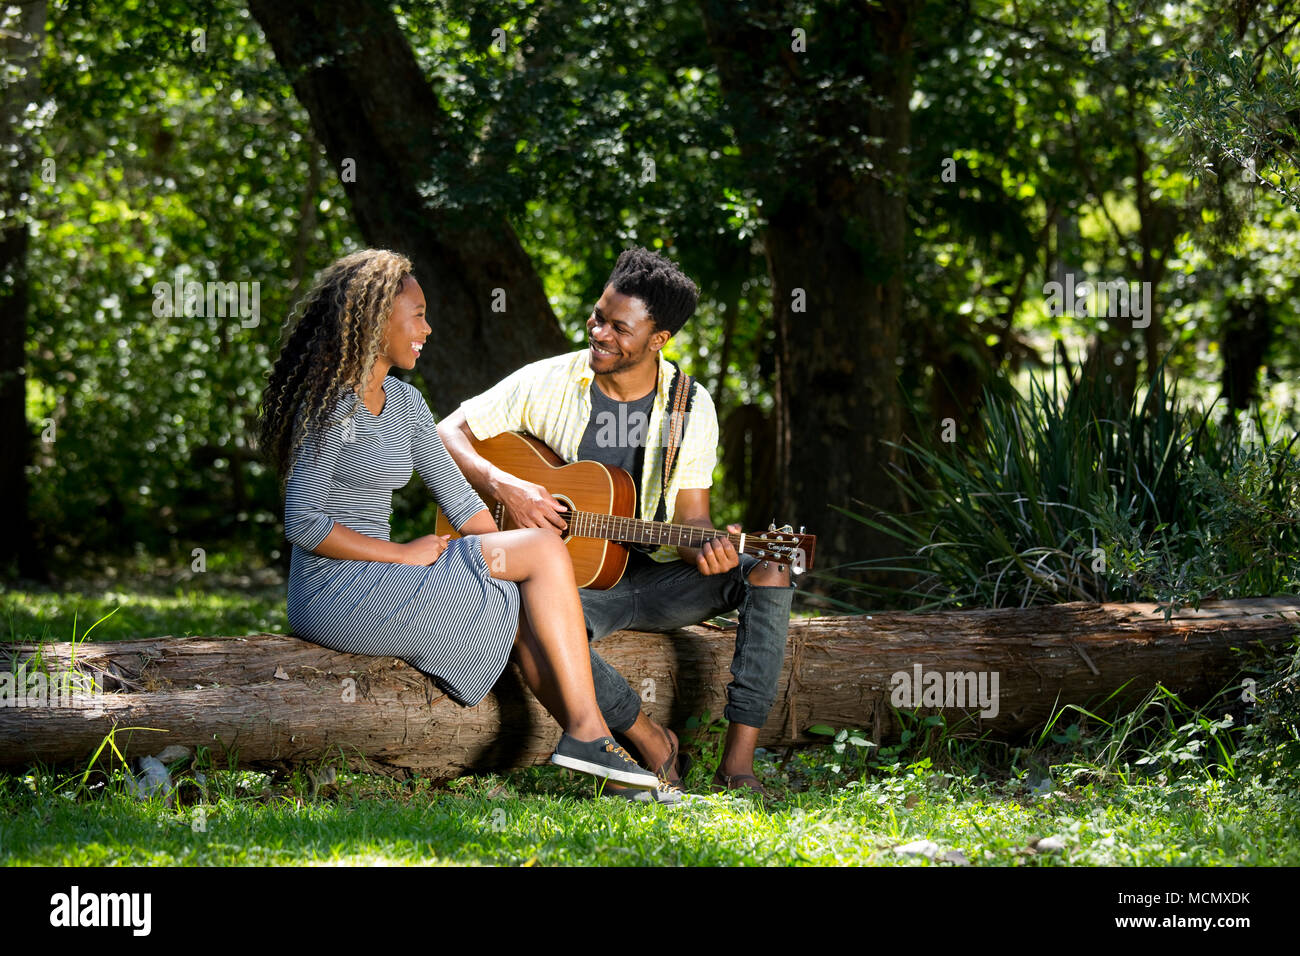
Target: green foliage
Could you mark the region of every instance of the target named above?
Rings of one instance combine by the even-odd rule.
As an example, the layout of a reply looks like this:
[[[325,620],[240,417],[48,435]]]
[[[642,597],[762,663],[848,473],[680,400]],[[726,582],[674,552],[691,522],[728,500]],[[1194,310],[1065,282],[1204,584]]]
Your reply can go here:
[[[1300,767],[1300,646],[1293,654],[1261,669],[1260,678],[1248,678],[1243,681],[1242,696],[1254,704],[1254,721],[1249,729],[1249,738],[1266,775],[1293,773]]]
[[[849,567],[885,569],[915,576],[907,589],[848,585],[876,597],[898,597],[923,606],[1021,606],[1068,601],[1159,600],[1167,611],[1208,598],[1260,596],[1294,592],[1300,584],[1300,549],[1296,548],[1300,513],[1300,462],[1294,442],[1254,440],[1256,424],[1220,426],[1181,405],[1163,370],[1132,401],[1099,380],[1061,373],[1058,367],[1050,379],[1031,376],[1027,398],[1005,388],[985,391],[977,434],[966,440],[945,441],[943,430],[903,447],[907,466],[893,472],[910,510],[880,520],[854,516],[897,539],[908,557],[902,562],[869,562]]]
[[[1291,817],[1297,790],[1279,781],[1216,782],[1187,779],[1027,790],[1018,779],[991,779],[957,769],[943,770],[922,759],[861,781],[816,786],[766,811],[752,800],[721,797],[673,809],[594,798],[589,784],[573,785],[551,768],[463,779],[441,789],[418,777],[404,783],[340,772],[337,784],[314,792],[305,781],[246,772],[208,771],[204,788],[186,787],[179,805],[132,799],[111,779],[80,794],[59,795],[49,774],[0,775],[0,861],[7,865],[248,865],[377,864],[674,866],[947,865],[942,854],[955,850],[972,865],[1019,866],[1086,865],[1294,865],[1300,858]],[[940,844],[935,859],[899,856],[893,848],[923,838]],[[1065,848],[1055,853],[1033,849],[1045,835],[1061,836]]]
[[[1206,150],[1196,157],[1195,168],[1198,174],[1217,178],[1225,172],[1239,173],[1242,182],[1270,189],[1300,212],[1300,161],[1295,157],[1300,131],[1295,119],[1300,105],[1300,67],[1280,49],[1273,51],[1266,45],[1257,51],[1242,50],[1240,38],[1225,34],[1215,43],[1184,51],[1183,81],[1170,85],[1166,112],[1173,131],[1196,137]]]
[[[238,537],[267,553],[282,546],[275,479],[254,459],[249,426],[282,322],[301,283],[356,238],[339,182],[319,169],[324,159],[286,85],[266,82],[275,62],[241,4],[211,3],[200,22],[207,34],[205,51],[193,50],[194,11],[164,3],[144,3],[120,16],[81,4],[50,6],[51,42],[41,80],[60,107],[43,129],[43,154],[55,161],[55,179],[33,189],[37,222],[30,254],[29,409],[44,435],[36,444],[31,507],[52,557],[73,559],[88,551],[119,552],[135,544],[155,554],[175,548],[186,564],[193,546],[215,550],[219,542]],[[258,315],[212,315],[205,300],[198,314],[160,314],[156,283],[174,284],[179,270],[183,281],[257,283]]]
[[[854,768],[865,770],[870,749],[877,746],[868,739],[864,731],[845,728],[837,731],[833,728],[826,725],[816,725],[807,729],[808,733],[831,737],[829,761],[822,767],[832,775],[842,773],[846,768],[851,772]]]
[[[248,441],[250,419],[286,313],[315,270],[359,244],[344,191],[250,12],[236,0],[146,0],[109,9],[81,3],[50,4],[41,98],[23,119],[57,173],[51,182],[32,169],[27,421],[33,438],[31,513],[53,559],[138,548],[185,564],[192,549],[237,539],[268,555],[283,550],[279,493]],[[984,1],[956,9],[934,1],[918,6],[907,181],[879,185],[908,192],[901,384],[917,401],[966,421],[984,387],[1036,362],[1055,340],[1101,343],[1121,358],[1145,348],[1135,330],[1101,316],[1048,316],[1039,287],[1055,271],[1136,279],[1140,262],[1161,262],[1156,320],[1187,391],[1213,387],[1232,302],[1255,302],[1272,338],[1247,365],[1252,379],[1261,365],[1284,413],[1294,409],[1288,365],[1297,364],[1293,278],[1300,270],[1300,235],[1278,193],[1258,187],[1216,190],[1188,173],[1197,154],[1252,156],[1274,183],[1292,182],[1295,29],[1271,7],[1232,16],[1204,1],[1163,6]],[[712,392],[723,419],[737,406],[770,413],[777,361],[760,183],[787,179],[807,156],[834,155],[837,170],[873,181],[875,140],[857,121],[873,98],[852,67],[864,55],[876,71],[896,68],[892,56],[844,30],[835,4],[803,4],[798,11],[816,55],[800,58],[796,87],[784,66],[754,79],[782,96],[770,115],[730,117],[699,9],[637,1],[612,10],[573,0],[476,3],[443,0],[396,5],[397,16],[443,110],[454,144],[428,172],[429,210],[500,209],[533,260],[562,326],[575,343],[616,253],[632,241],[670,251],[702,286],[700,312],[668,347]],[[155,316],[153,283],[173,281],[178,267],[196,281],[258,281],[261,292],[259,324],[209,315]],[[401,538],[428,531],[432,505],[416,481],[395,498],[394,533]],[[1086,573],[1069,578],[1063,555],[1033,555],[1027,566],[1066,591],[1094,589]],[[719,471],[715,492],[719,523],[743,513],[744,484]],[[733,122],[761,124],[766,150],[742,156]],[[747,6],[733,28],[789,31]],[[1231,29],[1243,54],[1222,44]],[[751,437],[757,455],[772,442]],[[940,176],[950,159],[957,179]]]
[[[70,631],[74,641],[86,639],[88,633],[97,641],[113,641],[155,635],[204,636],[287,631],[284,580],[274,568],[257,568],[257,556],[239,551],[214,560],[207,573],[178,572],[165,561],[146,565],[102,568],[99,576],[68,580],[62,588],[0,588],[0,643],[41,643],[67,640]],[[96,625],[76,637],[77,620],[95,619]]]
[[[944,773],[947,779],[1009,779],[1033,796],[1048,796],[1064,788],[1171,786],[1184,793],[1230,785],[1246,791],[1300,793],[1300,640],[1291,649],[1245,662],[1245,672],[1257,675],[1229,685],[1201,706],[1191,706],[1160,684],[1136,701],[1124,701],[1122,687],[1088,707],[1071,704],[1056,709],[1026,748],[1013,747],[948,726],[943,713],[895,712],[903,728],[898,740],[851,764],[842,758],[845,744],[866,740],[859,731],[817,725],[809,732],[835,738],[828,754],[821,747],[806,753],[801,762],[804,774],[818,786],[864,787],[871,779],[918,773]]]
[[[1200,600],[1296,593],[1300,586],[1300,458],[1295,451],[1297,438],[1258,443],[1231,441],[1226,462],[1193,457],[1184,470],[1190,507],[1180,523],[1160,522],[1152,528],[1140,520],[1133,505],[1121,505],[1114,493],[1094,499],[1094,511],[1111,592],[1126,600],[1157,600],[1170,612],[1183,604],[1198,605]]]

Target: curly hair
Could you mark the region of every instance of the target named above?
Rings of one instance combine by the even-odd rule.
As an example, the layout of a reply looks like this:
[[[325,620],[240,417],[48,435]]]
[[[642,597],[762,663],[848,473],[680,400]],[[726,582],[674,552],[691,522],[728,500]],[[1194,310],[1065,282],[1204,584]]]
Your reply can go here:
[[[695,311],[698,299],[698,288],[673,262],[660,254],[641,247],[632,247],[621,253],[605,285],[612,286],[618,293],[639,298],[644,302],[657,330],[676,334]]]
[[[388,317],[407,277],[413,273],[409,258],[387,250],[366,249],[337,260],[320,273],[314,285],[298,305],[296,322],[291,315],[282,333],[280,354],[269,374],[259,410],[258,446],[265,459],[274,467],[282,484],[288,478],[307,433],[342,423],[343,419],[329,419],[335,403],[345,392],[362,390],[377,356]]]

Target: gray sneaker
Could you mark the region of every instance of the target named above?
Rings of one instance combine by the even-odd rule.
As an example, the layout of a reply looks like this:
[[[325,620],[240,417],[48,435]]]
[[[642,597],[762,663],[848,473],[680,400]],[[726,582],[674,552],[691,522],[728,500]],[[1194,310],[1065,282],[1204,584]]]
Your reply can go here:
[[[601,790],[603,795],[613,798],[621,798],[632,802],[675,806],[700,800],[696,795],[687,794],[679,787],[671,784],[661,777],[658,782],[658,786],[653,790],[638,790],[607,783]]]
[[[579,741],[565,733],[550,758],[551,763],[601,778],[618,782],[640,790],[655,791],[660,782],[656,774],[639,766],[626,750],[609,737],[587,742]]]

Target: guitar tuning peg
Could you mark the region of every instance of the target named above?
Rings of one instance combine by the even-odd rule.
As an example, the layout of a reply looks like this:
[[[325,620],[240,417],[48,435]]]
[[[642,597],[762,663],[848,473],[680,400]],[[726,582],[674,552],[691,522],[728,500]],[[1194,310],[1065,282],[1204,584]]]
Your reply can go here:
[[[767,530],[770,532],[775,532],[776,528],[774,518],[770,522]]]
[[[793,534],[793,529],[790,524],[785,524],[780,530],[781,533],[788,534]]]
[[[802,536],[805,532],[805,526],[801,525],[798,533]]]

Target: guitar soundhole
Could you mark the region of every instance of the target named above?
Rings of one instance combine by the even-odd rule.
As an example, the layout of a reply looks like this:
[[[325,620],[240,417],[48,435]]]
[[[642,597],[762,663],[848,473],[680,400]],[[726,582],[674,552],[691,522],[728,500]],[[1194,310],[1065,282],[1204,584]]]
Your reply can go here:
[[[552,496],[568,509],[568,514],[563,516],[567,523],[572,518],[568,517],[578,510],[572,501],[565,495],[556,494]],[[562,539],[567,543],[571,535],[567,529],[562,535]]]

